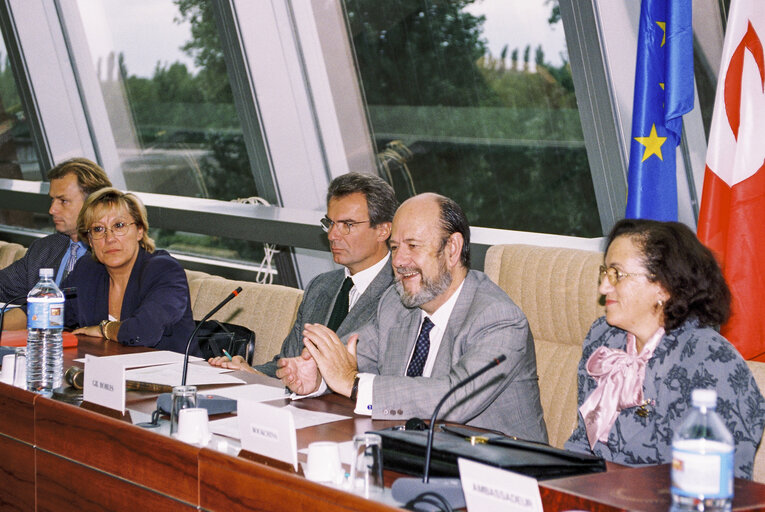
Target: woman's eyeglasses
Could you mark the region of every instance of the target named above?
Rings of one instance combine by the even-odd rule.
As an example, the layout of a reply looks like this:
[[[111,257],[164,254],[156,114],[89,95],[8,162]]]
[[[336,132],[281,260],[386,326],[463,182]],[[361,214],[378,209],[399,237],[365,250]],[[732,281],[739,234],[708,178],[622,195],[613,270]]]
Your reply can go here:
[[[609,282],[613,286],[615,286],[624,279],[628,277],[635,276],[644,276],[648,277],[651,274],[643,273],[629,273],[623,272],[612,266],[608,268],[601,264],[600,268],[599,279],[599,283],[603,281],[604,277],[607,277]]]
[[[97,240],[105,237],[107,232],[110,231],[116,236],[124,236],[131,225],[135,224],[135,222],[126,223],[121,221],[113,224],[110,228],[102,225],[97,225],[90,228],[87,232],[92,238]]]

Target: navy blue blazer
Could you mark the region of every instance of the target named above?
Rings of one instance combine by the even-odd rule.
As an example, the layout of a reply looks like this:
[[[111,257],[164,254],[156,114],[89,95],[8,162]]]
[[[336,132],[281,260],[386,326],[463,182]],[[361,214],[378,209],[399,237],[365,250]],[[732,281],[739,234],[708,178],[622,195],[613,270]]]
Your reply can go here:
[[[181,265],[166,251],[160,249],[150,254],[141,247],[134,265],[124,295],[120,317],[121,325],[118,334],[118,342],[128,346],[144,346],[184,353],[188,339],[195,327],[191,309],[187,278]],[[88,256],[79,259],[74,269],[64,282],[63,287],[77,287],[76,296],[65,300],[65,321],[68,328],[97,325],[108,316],[109,276],[105,266]],[[197,355],[198,348],[194,343],[190,353]]]

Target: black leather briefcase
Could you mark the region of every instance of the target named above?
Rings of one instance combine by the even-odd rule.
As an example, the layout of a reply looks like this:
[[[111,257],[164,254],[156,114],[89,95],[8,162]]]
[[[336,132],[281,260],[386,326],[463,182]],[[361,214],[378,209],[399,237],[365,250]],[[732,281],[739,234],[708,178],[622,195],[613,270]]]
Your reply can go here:
[[[605,462],[602,458],[555,448],[545,444],[521,440],[501,435],[484,433],[467,428],[445,426],[446,431],[434,432],[430,476],[459,477],[457,458],[464,458],[516,472],[541,480],[606,471]],[[383,464],[386,469],[420,477],[423,472],[427,439],[427,431],[402,430],[393,428],[372,432],[382,437]],[[478,443],[471,445],[471,437]]]
[[[246,327],[214,320],[208,320],[200,326],[196,337],[201,355],[204,359],[223,356],[223,350],[227,351],[231,356],[238,355],[242,356],[248,364],[252,365],[256,337],[255,333]]]

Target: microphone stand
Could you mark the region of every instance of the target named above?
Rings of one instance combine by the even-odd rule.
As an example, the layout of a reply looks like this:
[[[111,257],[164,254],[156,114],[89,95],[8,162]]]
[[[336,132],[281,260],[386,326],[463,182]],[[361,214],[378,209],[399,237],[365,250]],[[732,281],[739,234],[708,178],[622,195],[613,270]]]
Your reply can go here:
[[[186,386],[189,354],[191,345],[201,325],[225,305],[234,298],[242,291],[242,287],[239,287],[233,291],[220,303],[208,313],[203,318],[196,326],[189,339],[185,351],[181,385]]]
[[[197,397],[197,407],[207,409],[209,415],[227,413],[236,411],[237,401],[229,398],[206,394]],[[203,318],[196,326],[188,340],[185,351],[181,385],[185,387],[187,380],[187,373],[189,361],[189,354],[191,345],[201,325],[242,291],[242,286],[232,291],[229,295],[207,314]],[[172,393],[161,393],[157,398],[157,408],[152,415],[152,421],[140,423],[136,425],[146,428],[155,428],[159,426],[159,416],[160,412],[170,412],[172,405]]]
[[[434,430],[437,417],[441,407],[452,394],[489,370],[506,360],[506,355],[500,355],[482,368],[450,389],[437,404],[431,417],[427,438],[423,476],[422,481],[417,478],[400,478],[395,481],[391,489],[394,499],[406,503],[416,500],[422,493],[432,493],[439,494],[453,509],[462,508],[466,505],[459,478],[435,478],[431,481],[429,476]]]

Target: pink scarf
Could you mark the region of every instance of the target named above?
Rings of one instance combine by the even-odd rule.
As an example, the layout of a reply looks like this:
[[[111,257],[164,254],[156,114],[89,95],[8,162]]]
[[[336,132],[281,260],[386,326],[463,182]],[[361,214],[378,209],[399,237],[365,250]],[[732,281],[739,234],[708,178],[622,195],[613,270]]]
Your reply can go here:
[[[610,431],[619,413],[623,409],[642,405],[644,401],[643,392],[646,364],[652,356],[655,349],[665,332],[663,328],[659,329],[645,345],[638,356],[635,336],[627,333],[627,352],[602,346],[595,350],[586,363],[587,373],[597,381],[597,387],[584,402],[579,410],[584,420],[588,440],[592,449],[598,441],[606,443]]]

